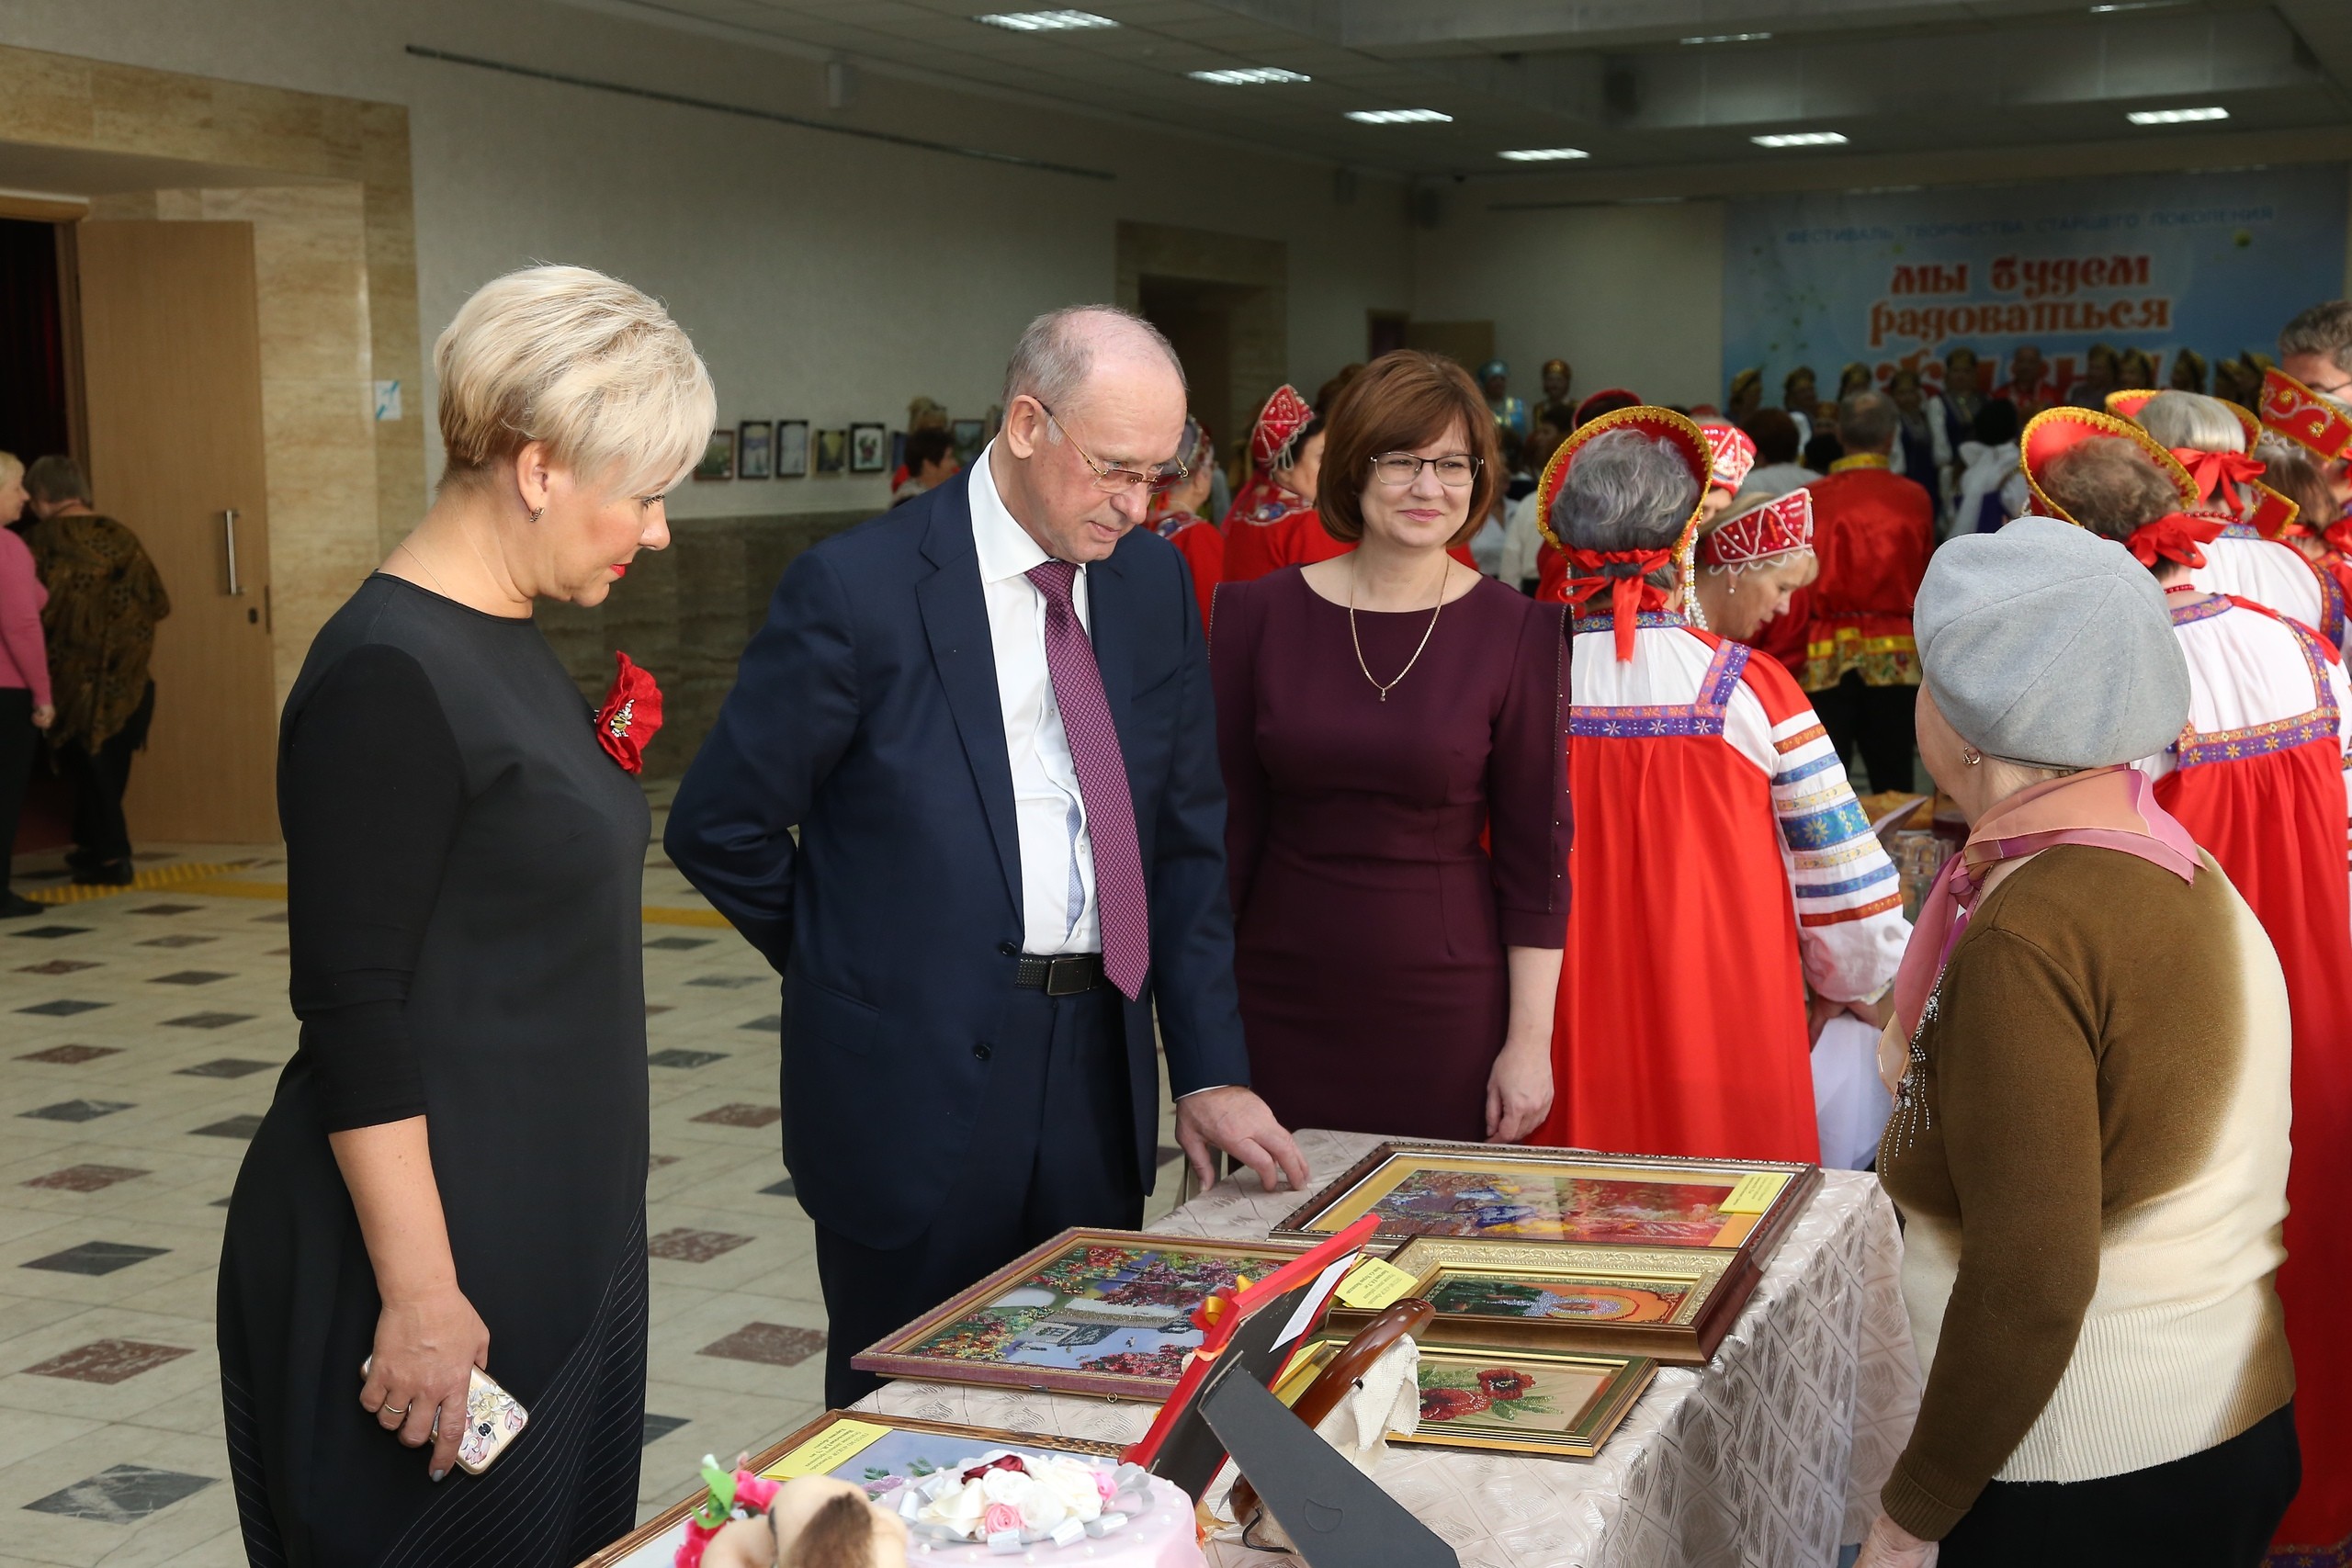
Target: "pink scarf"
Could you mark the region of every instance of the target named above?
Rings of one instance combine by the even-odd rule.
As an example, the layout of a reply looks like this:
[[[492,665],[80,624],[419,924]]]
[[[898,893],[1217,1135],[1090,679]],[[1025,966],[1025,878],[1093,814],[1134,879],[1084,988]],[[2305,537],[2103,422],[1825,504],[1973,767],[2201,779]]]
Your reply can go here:
[[[1962,851],[1950,859],[1925,898],[1894,984],[1892,1030],[1899,1042],[1908,1042],[1951,954],[1967,928],[1987,871],[1997,863],[2020,858],[2063,844],[2093,845],[2137,856],[2191,882],[2199,863],[2198,849],[2188,831],[2155,802],[2148,777],[2127,764],[2081,772],[2031,786],[1997,802],[1973,827]]]

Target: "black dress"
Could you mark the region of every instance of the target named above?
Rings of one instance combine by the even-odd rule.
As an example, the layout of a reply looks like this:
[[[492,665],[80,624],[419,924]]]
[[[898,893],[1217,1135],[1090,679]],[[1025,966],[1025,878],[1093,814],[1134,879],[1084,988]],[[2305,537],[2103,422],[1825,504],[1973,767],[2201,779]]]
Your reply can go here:
[[[293,1003],[302,1037],[243,1167],[229,1210],[219,1285],[219,1339],[231,1465],[250,1561],[264,1565],[571,1564],[634,1525],[645,1379],[648,1086],[640,953],[641,874],[650,817],[639,785],[597,745],[588,707],[532,622],[484,615],[381,574],[365,583],[319,634],[288,702],[281,728],[278,795],[288,850]],[[424,1114],[459,1286],[490,1328],[489,1371],[527,1408],[528,1427],[484,1475],[428,1480],[425,1450],[405,1448],[357,1403],[379,1309],[373,1271],[327,1134]]]

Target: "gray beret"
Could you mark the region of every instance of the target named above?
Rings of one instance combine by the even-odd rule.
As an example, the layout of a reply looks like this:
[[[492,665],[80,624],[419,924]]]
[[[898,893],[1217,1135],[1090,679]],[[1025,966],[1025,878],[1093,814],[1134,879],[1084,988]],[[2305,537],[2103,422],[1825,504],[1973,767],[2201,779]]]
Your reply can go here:
[[[2120,545],[2064,522],[2026,515],[1990,534],[1959,535],[1935,552],[1917,593],[1914,621],[1924,679],[1942,714],[1962,739],[1984,752],[2016,761],[2052,767],[2086,768],[2129,761],[2154,754],[2177,739],[2188,717],[2190,681],[2162,592],[2151,572]]]

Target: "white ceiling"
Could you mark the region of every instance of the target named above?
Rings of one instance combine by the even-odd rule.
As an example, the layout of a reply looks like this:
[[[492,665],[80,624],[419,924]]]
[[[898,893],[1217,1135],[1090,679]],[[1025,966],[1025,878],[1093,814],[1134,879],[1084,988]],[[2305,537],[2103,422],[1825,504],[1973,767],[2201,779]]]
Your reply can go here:
[[[1023,0],[576,0],[640,19],[1166,126],[1203,130],[1355,167],[1423,175],[1510,176],[1532,172],[1625,170],[1826,155],[1758,150],[1750,135],[1790,130],[1838,130],[1850,142],[1826,155],[1949,150],[2352,126],[2352,0],[2177,0],[2098,15],[2086,0],[1088,0],[1117,28],[1024,34],[976,23],[980,10],[1025,8]],[[2232,118],[2218,125],[2133,130],[2122,118],[2129,108],[2225,106]],[[1235,87],[1200,84],[1188,72],[1269,64],[1310,75],[1310,83]],[[1346,110],[1431,107],[1454,117],[1449,125],[1359,125]],[[1592,157],[1576,164],[1516,165],[1497,157],[1505,148],[1580,146]],[[1688,44],[1685,37],[1768,31],[1765,41]]]

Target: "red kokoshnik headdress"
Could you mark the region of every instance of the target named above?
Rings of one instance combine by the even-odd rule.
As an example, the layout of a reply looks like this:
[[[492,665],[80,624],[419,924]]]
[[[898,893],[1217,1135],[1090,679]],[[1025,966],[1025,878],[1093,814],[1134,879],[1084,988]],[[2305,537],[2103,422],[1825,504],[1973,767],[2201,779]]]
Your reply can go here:
[[[2198,488],[2199,502],[2189,509],[2193,513],[2243,523],[2267,538],[2278,539],[2295,526],[2301,508],[2282,492],[2258,482],[2267,465],[2253,454],[2264,433],[2264,425],[2252,412],[2229,400],[2213,399],[2230,412],[2244,432],[2245,449],[2242,453],[2216,452],[2190,447],[2170,447],[2171,456],[2186,468]],[[2136,423],[2144,405],[2160,394],[2155,390],[2135,389],[2109,393],[2104,402],[2109,413]],[[2224,486],[2240,486],[2244,499],[2242,506],[2233,506]]]
[[[2226,524],[2220,516],[2194,514],[2202,499],[2196,480],[2175,455],[2136,423],[2098,411],[2061,405],[2036,414],[2020,434],[2021,468],[2041,514],[2081,526],[2080,522],[2049,496],[2041,481],[2051,461],[2061,454],[2095,439],[2123,439],[2136,446],[2173,485],[2182,508],[2140,526],[2123,543],[2137,559],[2152,569],[2158,559],[2171,559],[2196,570],[2207,564],[2201,546],[2219,536]]]
[[[1812,491],[1802,487],[1777,498],[1758,499],[1747,509],[1732,513],[1698,541],[1698,560],[1702,564],[1736,572],[1772,558],[1812,547],[1815,531]]]
[[[1261,470],[1271,470],[1296,436],[1315,418],[1315,411],[1294,387],[1283,383],[1269,397],[1253,427],[1250,443],[1251,459]]]
[[[1538,526],[1546,541],[1562,553],[1568,566],[1566,602],[1576,606],[1609,590],[1617,660],[1630,661],[1640,612],[1664,606],[1668,592],[1646,581],[1648,574],[1681,561],[1687,572],[1690,542],[1702,513],[1712,467],[1711,446],[1704,432],[1687,417],[1665,408],[1639,405],[1600,414],[1581,425],[1557,449],[1540,479],[1536,497]],[[1551,528],[1551,512],[1573,463],[1597,435],[1628,428],[1671,446],[1698,483],[1698,496],[1673,542],[1652,549],[1596,551],[1566,546]]]
[[[1709,443],[1712,457],[1711,485],[1734,495],[1755,467],[1758,454],[1754,439],[1727,421],[1720,419],[1703,419],[1698,422]]]

